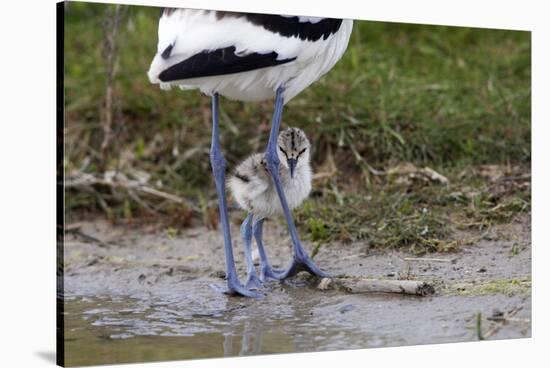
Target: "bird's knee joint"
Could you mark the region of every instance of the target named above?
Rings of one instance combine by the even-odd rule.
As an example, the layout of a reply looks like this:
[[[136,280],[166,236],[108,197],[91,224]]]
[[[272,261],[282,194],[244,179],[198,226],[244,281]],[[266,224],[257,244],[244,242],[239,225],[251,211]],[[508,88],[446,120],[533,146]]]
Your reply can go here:
[[[246,239],[251,238],[252,234],[252,229],[245,221],[241,226],[240,230],[243,237],[248,238]]]
[[[211,153],[210,158],[210,159],[213,171],[216,172],[225,171],[227,165],[226,161],[224,157],[221,153],[215,153],[217,152]]]
[[[262,230],[258,228],[253,228],[253,234],[255,238],[256,239],[260,239],[261,241],[262,234]]]
[[[263,231],[262,220],[259,220],[259,222],[257,222],[253,225],[252,230],[254,237],[261,240],[262,233]]]
[[[265,158],[266,164],[267,169],[271,172],[278,172],[278,170],[280,166],[280,161],[277,155],[273,156],[268,154]]]

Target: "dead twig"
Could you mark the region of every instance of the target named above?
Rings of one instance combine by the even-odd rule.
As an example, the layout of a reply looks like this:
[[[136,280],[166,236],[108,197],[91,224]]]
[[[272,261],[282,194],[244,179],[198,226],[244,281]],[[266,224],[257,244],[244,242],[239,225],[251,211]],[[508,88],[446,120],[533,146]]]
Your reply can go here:
[[[151,187],[137,180],[128,179],[123,173],[108,173],[102,178],[86,173],[74,173],[67,176],[64,183],[66,188],[84,188],[89,190],[94,188],[96,186],[106,186],[115,189],[124,189],[132,198],[132,193],[139,192],[170,201],[178,204],[182,204],[186,206],[197,213],[200,213],[200,210],[190,202],[180,197]],[[140,204],[144,204],[142,200]]]
[[[335,169],[334,171],[326,172],[321,172],[315,173],[312,177],[313,182],[322,181],[325,179],[332,178],[337,172]]]
[[[83,232],[81,226],[82,228],[82,223],[78,222],[77,223],[69,224],[65,225],[64,228],[65,233],[70,233],[83,239],[84,241],[97,243],[100,247],[103,247],[107,244],[102,240],[90,235]]]
[[[68,233],[78,232],[82,226],[82,223],[80,222],[75,222],[77,223],[68,224],[64,225],[64,230],[67,234]]]
[[[432,169],[428,167],[419,168],[409,162],[403,162],[387,171],[388,177],[393,178],[396,182],[410,184],[414,181],[417,181],[427,183],[438,183],[444,185],[449,185],[450,182],[448,178]]]
[[[402,260],[407,261],[413,261],[430,262],[450,262],[454,261],[451,259],[447,259],[431,258],[416,258],[408,257],[410,258],[405,258]]]
[[[106,85],[104,105],[103,133],[104,135],[101,147],[102,165],[106,165],[106,150],[112,138],[113,123],[114,119],[115,95],[115,88],[114,84],[116,72],[117,52],[117,38],[122,16],[123,6],[118,4],[113,7],[108,7],[106,13],[103,24],[103,30],[104,36],[102,52],[105,66],[106,76]]]
[[[145,202],[140,197],[134,190],[128,190],[128,195],[138,204],[143,208],[150,214],[154,215],[158,215],[159,213]]]
[[[424,281],[406,280],[365,279],[363,278],[334,278],[336,279],[323,278],[317,288],[321,290],[334,289],[338,289],[343,290],[349,293],[393,293],[410,295],[425,296],[432,295],[436,292],[434,286]]]

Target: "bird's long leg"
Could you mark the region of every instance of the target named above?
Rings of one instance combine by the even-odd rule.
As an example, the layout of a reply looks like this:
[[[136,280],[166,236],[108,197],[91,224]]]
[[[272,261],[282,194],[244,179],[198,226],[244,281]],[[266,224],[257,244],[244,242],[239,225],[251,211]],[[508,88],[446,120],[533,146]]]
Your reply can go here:
[[[252,245],[252,229],[253,215],[254,214],[250,213],[243,222],[240,229],[243,240],[244,245],[244,249],[247,265],[247,279],[245,284],[247,289],[258,289],[262,288],[262,284],[260,280],[257,275],[253,262],[251,249]]]
[[[272,177],[287,223],[293,245],[294,254],[292,263],[288,268],[280,274],[281,280],[291,276],[303,270],[320,277],[329,277],[329,275],[321,270],[308,255],[303,248],[299,239],[295,225],[280,181],[279,168],[280,162],[277,153],[277,143],[284,102],[283,96],[284,88],[279,86],[276,93],[275,109],[272,121],[272,124],[265,159],[267,163],[267,167]]]
[[[263,225],[265,219],[261,218],[254,223],[253,228],[253,232],[259,252],[260,258],[260,281],[266,281],[269,279],[280,280],[282,271],[280,270],[273,269],[269,261],[264,247],[262,238],[263,236]]]
[[[219,205],[219,209],[224,239],[224,247],[226,266],[227,289],[223,291],[229,294],[234,294],[251,297],[258,297],[262,296],[261,294],[248,290],[240,283],[235,267],[232,246],[225,191],[225,176],[226,162],[220,148],[219,133],[219,115],[218,111],[219,107],[219,98],[218,94],[214,94],[212,98],[212,117],[213,121],[212,136],[212,141],[210,155],[211,164],[216,186]]]

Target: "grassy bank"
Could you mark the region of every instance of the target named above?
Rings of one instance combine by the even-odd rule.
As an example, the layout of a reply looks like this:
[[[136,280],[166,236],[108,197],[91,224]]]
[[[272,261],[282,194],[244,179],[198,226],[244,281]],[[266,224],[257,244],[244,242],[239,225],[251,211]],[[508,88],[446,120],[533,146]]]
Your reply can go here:
[[[530,33],[524,32],[359,21],[355,25],[347,53],[331,72],[288,104],[282,123],[303,128],[314,143],[313,162],[317,175],[311,199],[297,212],[298,224],[318,245],[331,240],[367,239],[373,247],[407,247],[416,252],[454,249],[461,245],[453,234],[464,228],[484,229],[495,223],[512,221],[518,214],[530,211],[530,112],[531,108]],[[66,12],[65,67],[66,124],[64,169],[67,174],[83,173],[99,179],[119,178],[113,173],[120,173],[126,181],[143,183],[154,190],[183,199],[179,201],[105,182],[67,188],[66,204],[69,220],[99,213],[117,221],[165,221],[170,227],[216,225],[216,206],[208,159],[210,124],[209,99],[195,91],[162,91],[148,82],[145,74],[156,48],[157,8],[123,7],[116,39],[111,137],[105,148],[105,112],[108,69],[105,56],[105,22],[113,5],[73,3]],[[267,137],[273,102],[250,104],[222,100],[222,146],[231,167],[248,154],[263,150]],[[446,177],[449,183],[422,177],[425,166]]]

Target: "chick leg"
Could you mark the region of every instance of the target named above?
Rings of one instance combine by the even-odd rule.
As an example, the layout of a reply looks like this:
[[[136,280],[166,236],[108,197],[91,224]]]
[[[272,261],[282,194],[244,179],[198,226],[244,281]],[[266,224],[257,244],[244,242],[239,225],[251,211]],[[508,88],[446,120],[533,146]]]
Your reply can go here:
[[[279,169],[280,161],[277,154],[277,143],[284,102],[283,95],[284,88],[278,87],[276,94],[275,108],[265,159],[267,163],[267,167],[272,177],[286,219],[292,242],[294,253],[291,265],[279,275],[283,279],[292,276],[303,270],[320,277],[329,277],[329,275],[323,271],[316,265],[303,248],[298,236],[296,228],[280,181]]]
[[[212,141],[210,156],[212,169],[215,180],[219,206],[220,217],[222,226],[224,241],[224,247],[226,266],[227,288],[220,290],[228,294],[252,297],[261,297],[261,294],[248,290],[240,283],[236,270],[234,261],[230,231],[225,191],[225,174],[226,162],[220,148],[218,122],[219,94],[214,94],[212,98],[212,116],[213,120]],[[215,288],[219,290],[215,285],[211,285]]]
[[[264,220],[263,218],[256,221],[253,226],[253,232],[259,252],[260,258],[260,280],[265,281],[269,279],[280,280],[281,278],[281,270],[273,269],[269,261],[264,247],[262,238],[263,236],[263,226]]]
[[[252,230],[253,214],[249,214],[243,222],[240,229],[243,240],[244,246],[244,251],[246,259],[247,265],[247,280],[245,284],[247,289],[258,289],[262,288],[262,284],[260,280],[257,275],[253,262],[251,249],[252,245]]]

